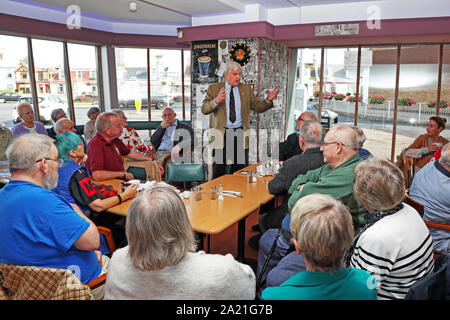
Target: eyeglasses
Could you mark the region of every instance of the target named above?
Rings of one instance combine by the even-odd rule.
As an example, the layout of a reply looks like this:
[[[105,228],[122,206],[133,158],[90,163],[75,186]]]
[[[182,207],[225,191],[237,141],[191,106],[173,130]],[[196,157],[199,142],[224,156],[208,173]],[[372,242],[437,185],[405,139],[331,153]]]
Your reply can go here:
[[[339,143],[344,147],[347,146],[341,142],[337,141],[333,141],[335,142],[323,142],[322,145],[323,148],[327,147],[329,145]]]
[[[43,160],[47,160],[56,161],[59,169],[60,168],[63,166],[64,162],[64,160],[62,159],[55,159],[47,158],[44,158],[37,160],[36,163],[41,161]]]

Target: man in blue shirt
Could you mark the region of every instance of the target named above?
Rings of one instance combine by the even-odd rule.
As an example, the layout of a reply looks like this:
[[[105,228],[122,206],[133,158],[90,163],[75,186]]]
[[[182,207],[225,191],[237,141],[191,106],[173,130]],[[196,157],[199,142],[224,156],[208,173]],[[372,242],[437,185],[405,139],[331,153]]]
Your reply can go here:
[[[70,269],[85,284],[98,277],[102,272],[100,252],[96,252],[100,244],[98,231],[94,223],[81,212],[78,207],[74,208],[59,196],[50,190],[56,187],[58,180],[58,167],[61,161],[58,160],[58,152],[51,138],[45,135],[33,134],[27,134],[14,141],[8,148],[6,152],[9,162],[12,179],[0,192],[0,262],[16,265],[24,265],[53,268]]]
[[[415,200],[424,206],[423,220],[437,223],[450,224],[450,143],[448,143],[443,147],[439,161],[431,161],[420,170],[414,177],[410,191],[410,196]],[[450,253],[450,230],[439,229],[430,227],[430,232],[433,240],[434,252]]]

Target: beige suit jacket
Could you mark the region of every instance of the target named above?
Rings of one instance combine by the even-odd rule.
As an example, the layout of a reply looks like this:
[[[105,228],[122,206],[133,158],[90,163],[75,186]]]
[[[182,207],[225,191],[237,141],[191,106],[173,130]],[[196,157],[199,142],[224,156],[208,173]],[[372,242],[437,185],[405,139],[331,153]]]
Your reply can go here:
[[[227,122],[226,106],[226,102],[224,101],[217,105],[217,107],[214,106],[214,100],[217,96],[221,88],[225,86],[224,82],[218,82],[210,85],[208,89],[201,108],[203,114],[210,114],[210,128],[218,129],[221,133],[221,141],[216,141],[214,145],[218,148],[223,148],[223,135],[225,131]],[[255,95],[250,85],[240,83],[238,87],[239,89],[241,104],[241,114],[242,124],[244,132],[250,128],[250,110],[260,113],[264,112],[273,107],[273,104],[268,104],[266,101],[258,99]],[[249,147],[248,135],[245,140],[245,148]],[[214,143],[214,138],[209,141]]]

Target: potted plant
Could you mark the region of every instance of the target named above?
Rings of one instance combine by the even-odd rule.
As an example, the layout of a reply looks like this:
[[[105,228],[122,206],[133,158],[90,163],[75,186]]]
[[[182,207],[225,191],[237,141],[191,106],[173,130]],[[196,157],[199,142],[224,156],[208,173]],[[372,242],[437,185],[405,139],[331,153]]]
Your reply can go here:
[[[344,99],[345,96],[342,94],[337,94],[332,97],[336,100],[340,100],[339,101]]]
[[[407,97],[409,98],[400,98],[398,102],[400,106],[411,106],[416,104],[416,101],[411,98]]]
[[[385,100],[385,98],[381,96],[371,96],[373,97],[369,97],[369,103],[372,104],[383,104]]]
[[[447,108],[449,105],[448,101],[443,99],[443,100],[440,101],[440,108]],[[430,108],[432,108],[436,107],[436,102],[437,101],[433,100],[431,101],[426,105]]]

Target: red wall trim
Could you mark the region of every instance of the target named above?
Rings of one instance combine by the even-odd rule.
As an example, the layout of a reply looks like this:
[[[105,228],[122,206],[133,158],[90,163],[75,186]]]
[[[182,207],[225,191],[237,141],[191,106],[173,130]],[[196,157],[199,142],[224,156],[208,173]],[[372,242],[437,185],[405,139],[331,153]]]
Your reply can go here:
[[[226,24],[203,26],[178,28],[178,30],[183,32],[183,38],[178,40],[181,42],[188,42],[205,40],[226,39],[259,37],[273,40],[274,36],[274,26],[267,22],[262,21],[260,22],[252,22],[242,23]]]
[[[183,42],[187,42],[203,40],[238,38],[260,37],[269,39],[285,45],[292,48],[314,46],[365,45],[383,44],[412,43],[433,43],[450,42],[450,17],[436,18],[398,19],[385,20],[381,20],[381,28],[372,30],[367,27],[366,21],[331,22],[327,23],[286,25],[274,26],[267,22],[255,22],[192,27],[178,28],[179,31],[183,31],[183,38],[178,41]],[[336,24],[346,23],[359,24],[360,28],[359,36],[315,36],[315,25]]]
[[[381,29],[370,30],[367,26],[366,21],[352,21],[339,23],[357,23],[361,26],[359,36],[335,36],[331,37],[319,36],[314,36],[315,25],[338,23],[333,22],[317,24],[302,24],[275,26],[265,21],[177,28],[184,33],[181,39],[174,36],[140,35],[134,34],[123,34],[107,32],[84,28],[77,30],[70,30],[62,24],[4,14],[0,14],[0,33],[35,37],[54,40],[62,40],[95,45],[111,45],[137,47],[145,47],[182,49],[190,49],[190,42],[203,40],[245,38],[260,37],[275,41],[291,48],[304,47],[373,45],[423,43],[450,43],[450,17],[381,20]]]

